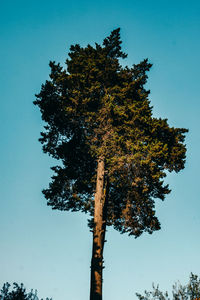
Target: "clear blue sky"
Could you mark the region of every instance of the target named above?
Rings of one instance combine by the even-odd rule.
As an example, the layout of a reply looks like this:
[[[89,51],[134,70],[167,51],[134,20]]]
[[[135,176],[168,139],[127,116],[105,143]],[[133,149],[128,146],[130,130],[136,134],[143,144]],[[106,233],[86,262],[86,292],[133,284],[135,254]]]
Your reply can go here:
[[[91,247],[92,236],[87,227],[87,216],[77,213],[53,211],[47,205],[40,190],[48,186],[51,174],[50,167],[56,163],[42,152],[38,139],[42,126],[39,110],[33,106],[34,94],[39,92],[41,85],[48,77],[49,71],[48,64],[49,60],[55,60],[64,64],[70,44],[77,43],[84,45],[88,43],[100,42],[114,29],[120,26],[124,50],[129,54],[126,63],[130,65],[148,57],[153,64],[149,77],[148,87],[152,90],[150,96],[154,109],[154,115],[169,119],[170,126],[190,128],[186,141],[188,150],[186,168],[178,174],[170,174],[166,181],[170,183],[172,191],[163,202],[157,201],[157,214],[161,222],[162,229],[152,235],[145,234],[136,240],[109,229],[105,249],[104,292],[104,300],[136,300],[135,292],[141,292],[145,289],[150,289],[152,282],[159,283],[162,290],[169,289],[174,281],[186,282],[191,271],[200,275],[200,208],[199,177],[200,157],[199,153],[200,143],[199,123],[200,101],[199,96],[200,78],[199,74],[200,66],[200,1],[196,0],[160,0],[92,1],[44,0],[16,1],[0,0],[0,36],[1,40],[0,55],[0,88],[1,92],[0,111],[1,145],[0,150],[1,168],[0,177],[0,285],[7,281],[12,282],[23,282],[28,289],[37,288],[40,297],[52,296],[54,300],[89,300],[89,290]]]

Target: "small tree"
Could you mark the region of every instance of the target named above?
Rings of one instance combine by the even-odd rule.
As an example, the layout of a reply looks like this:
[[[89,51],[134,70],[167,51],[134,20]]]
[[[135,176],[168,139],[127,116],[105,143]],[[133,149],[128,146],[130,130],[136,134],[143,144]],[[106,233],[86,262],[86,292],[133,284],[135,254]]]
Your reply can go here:
[[[145,231],[149,233],[160,229],[160,224],[155,214],[154,199],[159,198],[163,200],[170,191],[168,185],[164,185],[165,170],[179,172],[184,167],[185,157],[184,134],[187,129],[169,127],[166,119],[158,119],[153,117],[149,99],[149,91],[145,89],[147,78],[147,73],[152,66],[147,59],[131,67],[122,67],[119,60],[126,58],[126,54],[121,51],[121,45],[119,29],[115,29],[104,41],[102,45],[96,43],[94,47],[90,45],[82,47],[78,44],[71,46],[65,69],[54,62],[50,62],[50,79],[45,82],[34,103],[40,108],[42,119],[46,122],[45,131],[41,133],[40,141],[43,145],[43,151],[49,154],[62,162],[62,166],[57,166],[52,168],[55,173],[48,188],[43,191],[48,204],[54,209],[88,212],[91,216],[89,224],[93,232],[93,245],[91,265],[91,279],[90,300],[102,300],[102,282],[103,252],[105,240],[106,226],[113,226],[117,231],[138,237]]]
[[[188,284],[182,286],[179,282],[174,284],[172,288],[172,300],[199,300],[200,298],[200,280],[197,275],[195,275],[191,273]],[[136,294],[139,300],[170,300],[169,293],[167,292],[163,292],[160,290],[158,284],[156,287],[153,283],[153,290],[151,291],[146,291],[145,289],[144,295],[137,293]]]
[[[13,283],[13,288],[10,292],[10,286],[11,286],[8,282],[4,284],[0,292],[0,300],[39,300],[38,296],[37,295],[37,291],[35,290],[36,291],[31,290],[30,292],[26,292],[26,289],[23,284],[21,284]],[[51,299],[47,298],[45,299],[48,300],[52,300],[52,297]],[[41,300],[43,300],[42,298]]]

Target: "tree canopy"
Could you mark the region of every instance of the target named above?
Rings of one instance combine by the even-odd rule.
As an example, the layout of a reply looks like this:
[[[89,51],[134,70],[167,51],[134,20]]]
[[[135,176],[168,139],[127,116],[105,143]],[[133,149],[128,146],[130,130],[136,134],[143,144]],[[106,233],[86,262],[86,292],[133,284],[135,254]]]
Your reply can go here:
[[[189,282],[185,285],[180,284],[180,282],[176,282],[172,287],[172,297],[170,297],[170,295],[167,291],[163,292],[159,289],[159,285],[155,286],[153,283],[153,290],[151,291],[144,291],[144,295],[137,293],[136,294],[139,300],[171,300],[169,299],[176,300],[199,300],[200,298],[200,280],[198,276],[192,273],[190,275]]]
[[[166,119],[154,118],[149,98],[150,91],[144,88],[148,78],[147,74],[152,65],[147,59],[130,67],[122,65],[121,60],[126,58],[127,54],[123,53],[121,48],[120,29],[112,31],[102,44],[89,45],[82,47],[77,44],[71,46],[66,63],[64,67],[54,61],[50,62],[50,78],[42,86],[40,93],[36,95],[37,99],[34,103],[40,108],[42,118],[46,123],[40,139],[44,152],[61,161],[62,165],[53,167],[54,174],[48,188],[43,191],[49,205],[54,209],[88,212],[91,216],[90,226],[92,226],[97,164],[99,158],[103,158],[105,165],[105,177],[109,179],[109,184],[106,225],[111,225],[122,233],[126,232],[137,237],[144,231],[151,233],[156,230],[160,229],[160,224],[155,214],[155,198],[163,200],[170,191],[169,187],[163,182],[167,171],[173,171],[178,172],[184,168],[186,148],[184,144],[186,129],[170,127]]]
[[[36,289],[35,291],[31,290],[30,292],[27,292],[26,289],[23,284],[21,284],[13,283],[13,288],[14,289],[10,290],[11,285],[7,282],[6,284],[5,282],[0,292],[0,299],[3,300],[39,300],[38,295],[37,297],[37,293]],[[52,300],[52,298],[46,298],[46,300]],[[42,298],[41,300],[43,300]]]

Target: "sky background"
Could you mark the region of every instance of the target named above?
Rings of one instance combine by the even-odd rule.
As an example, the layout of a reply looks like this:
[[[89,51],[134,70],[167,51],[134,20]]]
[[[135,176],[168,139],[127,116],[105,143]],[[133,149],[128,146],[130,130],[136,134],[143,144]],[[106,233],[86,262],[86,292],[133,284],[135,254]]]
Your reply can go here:
[[[199,197],[200,137],[199,131],[200,127],[199,113],[200,109],[199,95],[200,79],[199,75],[200,65],[199,55],[200,51],[200,1],[142,0],[62,1],[41,0],[11,1],[0,0],[0,88],[1,92],[0,107],[0,167],[0,287],[5,282],[23,282],[28,289],[37,289],[40,297],[51,297],[55,300],[89,300],[90,265],[92,236],[87,226],[87,214],[53,211],[47,206],[41,190],[48,186],[52,173],[50,167],[57,163],[43,153],[38,138],[43,126],[38,108],[31,103],[35,100],[34,94],[39,92],[41,85],[49,76],[48,60],[55,60],[63,65],[71,44],[79,43],[83,46],[96,42],[100,43],[114,29],[120,26],[124,52],[129,53],[125,63],[130,65],[148,57],[153,64],[149,77],[148,86],[151,90],[150,98],[153,106],[153,112],[156,117],[168,118],[170,126],[189,128],[186,140],[187,148],[187,161],[185,169],[178,174],[170,173],[166,180],[172,190],[164,202],[156,200],[156,208],[162,229],[152,235],[144,234],[138,239],[122,235],[110,228],[107,233],[107,242],[105,246],[104,293],[104,300],[136,300],[135,293],[151,289],[152,282],[159,283],[162,290],[170,290],[174,281],[187,282],[191,271],[200,276],[200,201]]]

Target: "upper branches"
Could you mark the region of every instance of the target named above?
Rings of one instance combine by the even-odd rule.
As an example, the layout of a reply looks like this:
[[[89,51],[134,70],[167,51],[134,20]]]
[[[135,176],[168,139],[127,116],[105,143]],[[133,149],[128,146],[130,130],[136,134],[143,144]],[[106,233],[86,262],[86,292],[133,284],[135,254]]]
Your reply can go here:
[[[166,170],[177,172],[184,168],[186,148],[184,144],[186,129],[170,127],[165,119],[157,119],[153,117],[149,99],[149,92],[145,87],[148,78],[147,74],[152,65],[146,59],[130,68],[121,66],[119,59],[127,57],[121,50],[121,43],[119,29],[115,29],[104,41],[102,45],[88,46],[84,48],[79,45],[71,46],[68,59],[66,60],[67,70],[54,62],[50,62],[51,71],[49,80],[43,85],[34,103],[40,108],[42,118],[47,124],[40,140],[43,145],[43,150],[63,162],[63,167],[55,168],[55,174],[52,178],[49,188],[44,191],[48,204],[57,209],[78,210],[93,212],[93,199],[95,188],[96,169],[98,157],[104,157],[107,177],[109,176],[110,185],[107,223],[120,231],[138,236],[144,231],[152,232],[160,228],[159,222],[155,215],[154,201],[156,197],[163,200],[170,190],[163,180]]]

